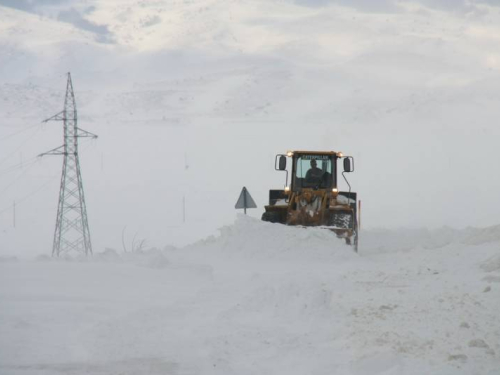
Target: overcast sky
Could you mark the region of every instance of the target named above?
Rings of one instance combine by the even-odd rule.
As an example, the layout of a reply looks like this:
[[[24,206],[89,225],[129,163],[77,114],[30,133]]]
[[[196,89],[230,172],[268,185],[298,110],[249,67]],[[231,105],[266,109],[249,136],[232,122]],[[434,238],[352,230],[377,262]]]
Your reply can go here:
[[[99,135],[99,140],[82,144],[81,163],[94,248],[121,247],[123,232],[128,242],[135,236],[148,239],[150,246],[185,243],[198,239],[235,220],[234,204],[243,185],[247,187],[259,206],[249,214],[259,219],[270,189],[284,186],[284,175],[274,171],[274,155],[292,149],[339,150],[356,158],[356,171],[348,177],[363,202],[364,228],[485,226],[498,224],[500,178],[491,171],[500,160],[497,149],[500,90],[500,7],[497,1],[304,1],[254,1],[206,0],[193,2],[87,1],[0,1],[0,113],[4,119],[0,126],[0,251],[33,253],[50,251],[62,160],[56,157],[36,159],[36,155],[60,145],[63,136],[59,122],[40,126],[40,121],[62,110],[66,72],[72,71],[81,127]],[[15,229],[12,202],[17,201]]]
[[[45,1],[27,0],[0,0],[0,6],[10,7],[28,12],[53,18],[58,21],[70,23],[77,28],[96,34],[98,40],[102,42],[111,42],[110,32],[106,24],[106,20],[99,24],[91,21],[86,17],[97,9],[96,5],[90,5],[94,3],[98,4],[103,2],[95,1],[91,2],[75,0],[49,0]],[[401,4],[406,3],[401,0],[381,0],[377,1],[365,0],[287,0],[305,7],[325,7],[333,5],[338,5],[355,9],[361,12],[390,13],[399,13],[402,11]],[[431,9],[435,9],[447,12],[459,12],[464,13],[477,11],[478,7],[485,5],[500,7],[500,2],[497,0],[421,0],[413,3],[422,5]]]

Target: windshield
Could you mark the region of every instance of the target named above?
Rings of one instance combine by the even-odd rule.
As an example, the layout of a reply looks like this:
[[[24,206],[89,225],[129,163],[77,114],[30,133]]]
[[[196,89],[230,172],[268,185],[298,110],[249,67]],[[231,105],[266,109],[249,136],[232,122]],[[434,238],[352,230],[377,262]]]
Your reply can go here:
[[[296,190],[302,188],[332,188],[335,180],[331,176],[335,176],[333,168],[334,166],[334,160],[332,155],[300,155],[295,158],[294,172],[294,189]]]

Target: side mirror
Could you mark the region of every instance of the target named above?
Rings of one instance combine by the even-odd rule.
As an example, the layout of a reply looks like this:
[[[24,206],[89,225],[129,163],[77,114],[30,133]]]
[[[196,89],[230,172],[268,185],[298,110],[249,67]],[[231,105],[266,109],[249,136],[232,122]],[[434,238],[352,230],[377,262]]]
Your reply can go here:
[[[345,157],[343,163],[344,168],[344,172],[353,172],[354,170],[354,161],[352,157]]]
[[[286,170],[286,165],[287,159],[286,161],[286,156],[282,155],[281,155],[279,159],[279,170]]]
[[[285,171],[286,175],[285,186],[286,188],[288,181],[288,172],[286,169],[286,165],[287,161],[286,156],[282,154],[278,154],[275,158],[275,170]]]

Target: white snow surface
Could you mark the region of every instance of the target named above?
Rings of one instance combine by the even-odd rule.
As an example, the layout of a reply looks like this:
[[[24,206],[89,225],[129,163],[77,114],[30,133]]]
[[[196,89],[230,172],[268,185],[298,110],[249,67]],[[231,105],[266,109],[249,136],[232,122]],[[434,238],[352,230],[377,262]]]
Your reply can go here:
[[[342,195],[338,195],[337,197],[337,201],[341,204],[347,204],[356,203],[356,201],[355,200]]]
[[[330,231],[287,227],[260,221],[241,215],[233,225],[222,228],[219,235],[182,248],[167,247],[132,253],[119,253],[109,249],[90,258],[53,259],[43,255],[29,262],[5,256],[0,264],[0,374],[19,375],[80,374],[301,374],[500,374],[500,226],[484,229],[420,231],[399,230],[361,231],[360,253],[356,254]]]

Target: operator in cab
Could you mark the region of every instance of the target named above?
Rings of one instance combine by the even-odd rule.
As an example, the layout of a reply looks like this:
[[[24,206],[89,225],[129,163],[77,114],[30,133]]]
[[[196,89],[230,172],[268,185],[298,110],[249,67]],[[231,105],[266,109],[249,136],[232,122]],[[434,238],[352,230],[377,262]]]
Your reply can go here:
[[[312,159],[310,163],[311,167],[307,172],[305,178],[306,182],[314,183],[317,182],[321,182],[324,173],[321,169],[317,167],[317,161],[313,159]]]

